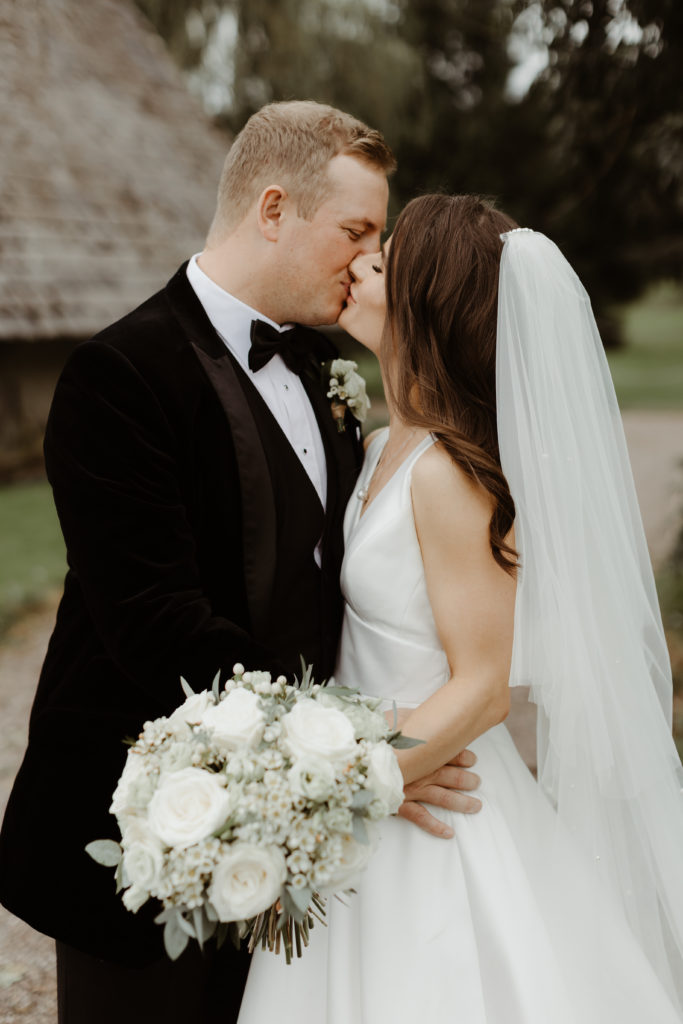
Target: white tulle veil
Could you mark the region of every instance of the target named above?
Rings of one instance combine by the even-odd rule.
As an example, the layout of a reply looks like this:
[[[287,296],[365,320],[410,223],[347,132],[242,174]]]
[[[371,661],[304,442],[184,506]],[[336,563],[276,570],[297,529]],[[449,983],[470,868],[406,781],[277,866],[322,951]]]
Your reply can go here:
[[[516,505],[515,538],[520,564],[510,685],[529,685],[538,710],[538,780],[557,810],[557,838],[553,853],[556,884],[562,885],[563,863],[576,845],[597,889],[607,891],[609,904],[624,916],[679,1010],[683,1007],[683,804],[681,766],[671,735],[671,675],[657,598],[614,389],[587,293],[558,248],[543,235],[525,228],[502,234],[497,343],[497,410],[501,463]],[[585,940],[599,943],[605,903],[597,898]]]

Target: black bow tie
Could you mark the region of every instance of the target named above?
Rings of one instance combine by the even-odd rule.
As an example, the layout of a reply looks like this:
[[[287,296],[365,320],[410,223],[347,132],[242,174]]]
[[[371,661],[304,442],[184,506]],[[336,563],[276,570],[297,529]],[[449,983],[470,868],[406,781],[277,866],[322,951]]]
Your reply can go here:
[[[252,321],[250,334],[251,338],[251,346],[248,357],[248,365],[254,373],[267,364],[274,355],[279,354],[289,369],[298,375],[314,361],[316,354],[312,345],[311,333],[301,328],[296,327],[280,332],[266,322],[257,319]]]

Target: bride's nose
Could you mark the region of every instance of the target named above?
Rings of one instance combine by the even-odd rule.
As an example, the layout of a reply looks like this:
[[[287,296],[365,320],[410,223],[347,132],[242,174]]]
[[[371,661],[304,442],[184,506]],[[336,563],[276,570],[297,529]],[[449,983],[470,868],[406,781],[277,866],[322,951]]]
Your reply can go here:
[[[372,256],[368,254],[360,254],[350,263],[348,268],[350,275],[354,281],[358,280],[362,280],[366,273],[367,268],[372,258]]]

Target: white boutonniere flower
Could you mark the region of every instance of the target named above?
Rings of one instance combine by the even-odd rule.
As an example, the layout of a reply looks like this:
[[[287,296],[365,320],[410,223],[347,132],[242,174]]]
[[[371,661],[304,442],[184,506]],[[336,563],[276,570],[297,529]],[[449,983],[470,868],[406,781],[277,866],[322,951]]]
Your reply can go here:
[[[327,396],[331,401],[331,410],[339,432],[343,432],[345,428],[345,415],[347,407],[360,423],[364,422],[370,407],[370,401],[366,392],[366,383],[364,379],[357,371],[358,367],[356,362],[339,358],[323,363],[323,377]]]

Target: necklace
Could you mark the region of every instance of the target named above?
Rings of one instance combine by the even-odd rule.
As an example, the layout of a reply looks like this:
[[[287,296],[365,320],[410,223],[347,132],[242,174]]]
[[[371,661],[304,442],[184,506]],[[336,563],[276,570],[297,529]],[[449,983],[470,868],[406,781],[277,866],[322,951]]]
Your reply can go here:
[[[415,435],[417,431],[413,427],[399,446],[391,455],[387,457],[387,449],[389,445],[390,439],[380,455],[371,477],[366,487],[359,489],[356,494],[357,499],[362,501],[361,516],[373,492],[377,493],[377,484],[387,476],[388,467],[392,467],[396,465],[399,458]]]

